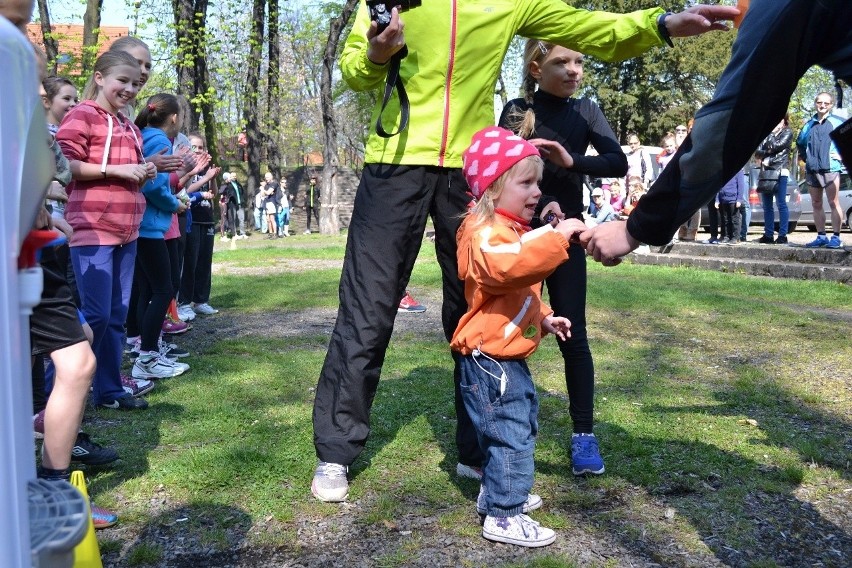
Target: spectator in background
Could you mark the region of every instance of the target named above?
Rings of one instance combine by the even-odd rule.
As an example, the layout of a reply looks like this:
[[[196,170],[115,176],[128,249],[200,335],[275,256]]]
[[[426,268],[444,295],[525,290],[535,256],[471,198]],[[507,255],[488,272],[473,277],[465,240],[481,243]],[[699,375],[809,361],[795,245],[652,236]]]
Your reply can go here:
[[[657,155],[658,171],[661,172],[668,164],[674,155],[677,149],[676,139],[674,135],[668,132],[661,141],[662,151]]]
[[[595,224],[616,220],[618,218],[613,208],[604,198],[604,191],[600,188],[594,188],[591,194],[591,202],[588,213],[587,222],[591,222]]]
[[[629,188],[629,178],[632,176],[638,176],[645,187],[649,186],[654,176],[653,168],[650,156],[646,149],[642,146],[638,135],[634,134],[629,134],[628,139],[629,150],[626,154],[628,163],[627,179]]]
[[[317,180],[315,176],[311,176],[308,186],[306,190],[305,201],[306,225],[305,234],[311,234],[311,219],[313,215],[317,225],[319,227],[319,191],[317,185]]]
[[[733,178],[720,189],[715,200],[715,206],[719,212],[721,228],[721,238],[720,242],[724,244],[735,245],[740,243],[741,205],[747,194],[744,172],[738,171]]]
[[[610,203],[617,214],[620,214],[624,206],[626,198],[626,192],[622,182],[618,179],[612,179],[610,186]]]
[[[690,218],[687,222],[681,225],[678,231],[678,239],[682,241],[692,242],[696,240],[696,237],[701,224],[701,211],[699,208]],[[690,132],[694,123],[694,119],[690,118],[686,126],[678,125],[675,131],[675,136],[677,148],[679,148]],[[715,224],[718,228],[718,219],[717,210],[713,207],[713,203],[709,203],[708,208],[711,226]],[[716,202],[715,198],[710,201]]]
[[[625,217],[629,216],[641,198],[646,192],[646,190],[639,176],[630,176],[628,188],[628,192],[622,212],[622,216]]]
[[[789,115],[785,114],[784,118],[761,143],[756,152],[756,157],[760,160],[762,169],[773,170],[778,170],[780,174],[774,192],[760,192],[764,215],[764,233],[758,242],[765,244],[786,244],[789,224],[789,210],[787,200],[787,187],[789,176],[789,153],[791,149],[793,136],[789,124]],[[779,215],[779,224],[778,237],[774,240],[774,214],[773,199],[777,204]]]
[[[261,181],[254,198],[254,216],[255,230],[263,233],[267,233],[267,219],[266,219],[264,202],[266,197],[265,192],[265,181]]]
[[[675,139],[675,145],[678,149],[685,139],[688,133],[688,126],[686,125],[680,124],[675,127],[674,135]]]
[[[278,237],[278,230],[277,217],[280,199],[280,188],[278,183],[271,172],[266,172],[264,180],[265,181],[264,192],[265,197],[264,202],[264,210],[267,221],[267,228],[268,232],[267,239],[274,239]]]
[[[825,247],[834,249],[841,248],[840,232],[843,217],[839,202],[840,173],[843,167],[836,147],[828,134],[843,123],[842,119],[830,113],[835,101],[830,93],[822,92],[815,99],[816,113],[807,122],[802,129],[797,140],[799,151],[799,158],[805,162],[806,178],[812,203],[814,220],[817,230],[817,238],[804,246],[811,248]],[[825,230],[825,215],[823,203],[823,193],[828,201],[831,214],[833,236],[829,239]]]
[[[223,174],[223,192],[227,194],[228,203],[227,212],[229,226],[234,239],[246,239],[245,228],[245,213],[244,209],[245,199],[244,189],[238,181],[234,172]]]

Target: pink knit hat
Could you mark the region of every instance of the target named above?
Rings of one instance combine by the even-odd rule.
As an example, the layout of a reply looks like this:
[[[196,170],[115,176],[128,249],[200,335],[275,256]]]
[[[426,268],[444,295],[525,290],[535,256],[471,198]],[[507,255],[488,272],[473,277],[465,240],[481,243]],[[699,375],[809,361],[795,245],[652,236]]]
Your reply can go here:
[[[478,199],[493,182],[517,163],[528,156],[540,156],[538,149],[526,140],[503,128],[492,126],[481,130],[474,135],[470,147],[463,153],[463,173],[474,197]]]

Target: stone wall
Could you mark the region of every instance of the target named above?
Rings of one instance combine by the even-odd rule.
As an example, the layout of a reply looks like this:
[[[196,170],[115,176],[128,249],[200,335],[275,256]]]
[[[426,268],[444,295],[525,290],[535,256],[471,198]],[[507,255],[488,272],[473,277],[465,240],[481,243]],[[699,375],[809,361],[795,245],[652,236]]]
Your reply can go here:
[[[304,204],[311,174],[317,177],[321,202],[325,199],[326,193],[320,185],[322,177],[321,168],[311,167],[301,167],[283,171],[282,176],[286,179],[291,208],[290,217],[290,231],[298,233],[305,229],[305,213]],[[342,168],[338,168],[338,205],[341,229],[347,228],[351,218],[355,194],[359,180],[358,174],[350,168]],[[313,222],[311,228],[318,229]]]

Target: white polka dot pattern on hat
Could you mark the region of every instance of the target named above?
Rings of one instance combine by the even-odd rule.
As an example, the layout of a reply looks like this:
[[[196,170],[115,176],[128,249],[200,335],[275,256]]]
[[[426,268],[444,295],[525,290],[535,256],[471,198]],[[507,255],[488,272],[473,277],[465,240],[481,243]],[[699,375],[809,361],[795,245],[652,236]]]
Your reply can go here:
[[[527,141],[511,132],[498,127],[488,127],[476,133],[470,146],[464,154],[463,159],[463,173],[475,198],[479,198],[492,183],[517,163],[528,156],[539,156],[538,150]]]

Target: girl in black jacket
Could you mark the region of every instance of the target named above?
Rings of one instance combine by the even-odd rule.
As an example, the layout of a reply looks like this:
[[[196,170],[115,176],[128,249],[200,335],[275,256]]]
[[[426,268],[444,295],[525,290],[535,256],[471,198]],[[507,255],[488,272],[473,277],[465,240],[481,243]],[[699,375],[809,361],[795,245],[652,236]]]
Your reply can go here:
[[[613,131],[596,103],[584,97],[572,98],[583,78],[583,54],[542,41],[528,40],[525,50],[526,76],[524,80],[526,98],[509,101],[501,116],[499,125],[512,129],[525,138],[543,138],[559,142],[565,151],[559,154],[541,149],[545,162],[545,170],[540,185],[543,195],[542,203],[555,200],[565,217],[582,219],[583,203],[583,176],[600,177],[624,177],[628,168],[627,160]],[[569,411],[573,422],[572,463],[574,475],[604,473],[604,466],[593,431],[594,367],[587,336],[585,311],[587,280],[585,252],[579,244],[571,244],[568,261],[559,266],[546,282],[554,314],[571,320],[571,337],[558,342],[563,356],[569,397]],[[586,150],[591,145],[597,155],[586,155]]]

